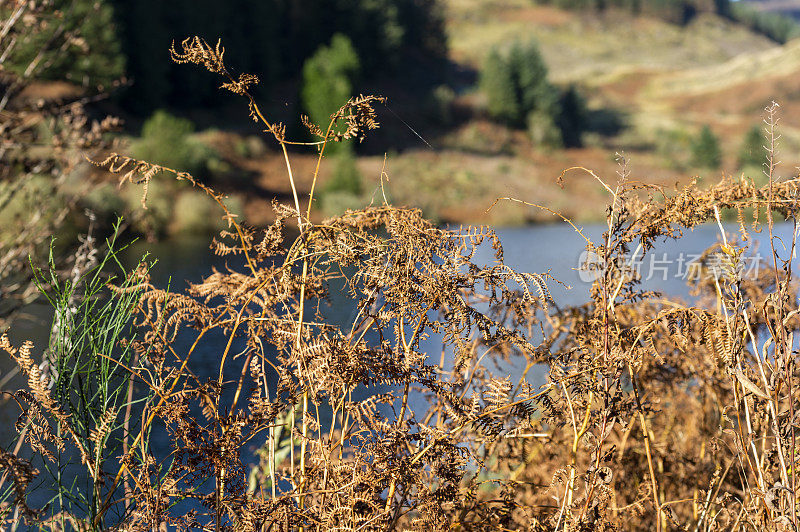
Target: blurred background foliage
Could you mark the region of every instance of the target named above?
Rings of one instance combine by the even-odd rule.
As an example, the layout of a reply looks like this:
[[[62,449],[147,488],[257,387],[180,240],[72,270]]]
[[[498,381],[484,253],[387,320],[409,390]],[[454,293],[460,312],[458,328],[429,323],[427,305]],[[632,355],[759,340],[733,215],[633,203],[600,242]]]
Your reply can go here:
[[[374,198],[379,176],[386,169],[385,193],[403,203],[424,208],[427,216],[441,221],[486,222],[487,195],[511,195],[537,201],[556,195],[555,179],[562,169],[579,163],[605,174],[616,172],[614,153],[623,149],[650,179],[671,184],[679,179],[737,171],[758,177],[763,163],[758,115],[773,97],[789,104],[800,98],[789,82],[800,68],[792,61],[799,24],[764,3],[721,0],[232,0],[228,2],[193,1],[53,0],[32,21],[22,21],[11,51],[3,53],[0,86],[5,89],[0,106],[84,104],[91,119],[113,114],[125,120],[117,145],[119,152],[187,171],[238,199],[250,223],[269,223],[272,213],[263,200],[288,194],[279,171],[282,162],[246,116],[236,96],[219,90],[219,82],[200,69],[172,63],[168,47],[193,34],[222,45],[232,74],[253,73],[261,80],[252,92],[269,118],[285,123],[290,139],[314,140],[298,119],[302,113],[324,128],[329,118],[349,97],[368,92],[388,96],[388,107],[378,109],[381,128],[361,144],[352,141],[328,145],[320,179],[320,213],[333,214]],[[114,190],[99,173],[80,166],[66,183],[97,182],[90,194],[75,196],[75,213],[89,207],[103,220],[112,220],[137,203],[112,197]],[[174,203],[130,221],[134,231],[156,238],[188,224]],[[599,192],[587,185],[568,183],[575,201],[563,206],[571,218],[598,219]],[[800,154],[800,131],[787,112],[782,148]],[[37,160],[54,134],[43,122],[36,126],[43,136],[19,161]],[[299,188],[307,187],[313,154],[296,149]],[[168,183],[165,191],[187,205],[192,201],[184,185]],[[549,217],[533,213],[515,217],[516,223],[538,222]],[[16,2],[0,4],[0,19],[12,18]],[[19,186],[32,198],[44,178]],[[765,79],[763,92],[746,85]],[[470,179],[461,179],[459,168],[469,168]],[[389,179],[402,170],[402,181]]]

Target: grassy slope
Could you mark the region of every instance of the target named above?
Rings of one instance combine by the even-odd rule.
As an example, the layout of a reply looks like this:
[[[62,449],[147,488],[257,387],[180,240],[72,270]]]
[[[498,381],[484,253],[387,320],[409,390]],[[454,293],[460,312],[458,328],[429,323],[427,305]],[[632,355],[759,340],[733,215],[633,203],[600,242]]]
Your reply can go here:
[[[483,4],[472,0],[449,0],[448,32],[454,59],[480,66],[488,48],[504,45],[516,39],[536,39],[549,65],[552,79],[557,82],[584,82],[597,83],[634,70],[672,70],[720,63],[747,51],[764,50],[774,47],[771,42],[719,17],[702,15],[684,28],[645,17],[632,17],[620,12],[609,13],[603,16],[562,11],[551,7],[534,5],[529,1],[494,2],[481,16],[475,16],[474,4]]]
[[[516,223],[525,220],[550,220],[553,215],[508,207],[488,215],[484,212],[495,197],[509,195],[563,209],[566,215],[585,221],[602,216],[603,192],[593,179],[569,178],[566,191],[560,191],[554,182],[563,169],[575,165],[586,166],[612,182],[617,168],[613,153],[623,149],[632,161],[632,177],[667,184],[685,180],[698,172],[707,179],[718,179],[721,171],[699,171],[688,166],[687,153],[694,133],[707,122],[720,137],[724,153],[723,172],[735,173],[736,153],[746,128],[759,121],[762,108],[775,98],[784,105],[783,160],[800,160],[793,109],[800,104],[800,91],[795,90],[800,73],[800,45],[791,43],[784,48],[719,17],[704,14],[684,29],[652,19],[615,13],[601,17],[581,15],[517,0],[496,1],[454,0],[448,1],[448,29],[453,60],[478,68],[492,46],[504,46],[516,38],[537,40],[548,63],[553,81],[577,83],[583,87],[593,107],[615,108],[626,115],[630,127],[614,138],[593,138],[587,148],[548,153],[531,147],[523,134],[507,131],[477,117],[436,141],[437,151],[424,150],[403,154],[388,161],[389,176],[398,176],[391,186],[397,200],[423,205],[446,219]],[[483,104],[479,93],[467,93],[459,97],[460,104],[480,109]],[[380,172],[379,160],[361,162],[368,178]]]
[[[531,147],[524,132],[508,130],[485,119],[483,96],[474,88],[463,88],[455,103],[464,118],[446,131],[427,131],[414,119],[413,111],[425,107],[398,108],[406,119],[425,136],[435,149],[423,145],[387,157],[385,169],[383,156],[361,157],[358,163],[365,179],[366,202],[382,200],[379,184],[382,168],[388,176],[387,189],[395,203],[423,207],[429,215],[448,221],[505,224],[558,220],[548,212],[506,203],[486,213],[495,198],[509,196],[557,209],[575,220],[588,221],[602,217],[607,194],[597,182],[579,171],[570,172],[563,191],[555,182],[564,169],[583,165],[612,183],[616,177],[615,152],[623,150],[631,161],[631,178],[671,185],[698,173],[708,180],[717,180],[722,172],[692,169],[687,163],[691,137],[702,124],[709,124],[721,138],[724,154],[723,171],[736,174],[735,157],[744,132],[759,120],[763,108],[774,98],[782,104],[782,157],[789,173],[800,158],[800,42],[781,47],[717,16],[703,15],[683,29],[654,19],[614,13],[598,16],[564,11],[523,0],[446,0],[447,24],[452,60],[477,71],[492,46],[505,46],[517,39],[537,39],[549,66],[553,82],[579,84],[594,109],[612,109],[624,116],[629,127],[615,136],[590,135],[585,148],[551,151]],[[283,201],[291,198],[282,158],[274,153],[247,159],[240,158],[230,146],[216,146],[226,159],[256,176],[255,190],[243,195],[245,219],[254,224],[267,223],[273,214],[264,198],[278,192]],[[301,193],[309,189],[316,157],[295,155],[295,178]],[[323,162],[322,183],[332,172],[332,160]]]

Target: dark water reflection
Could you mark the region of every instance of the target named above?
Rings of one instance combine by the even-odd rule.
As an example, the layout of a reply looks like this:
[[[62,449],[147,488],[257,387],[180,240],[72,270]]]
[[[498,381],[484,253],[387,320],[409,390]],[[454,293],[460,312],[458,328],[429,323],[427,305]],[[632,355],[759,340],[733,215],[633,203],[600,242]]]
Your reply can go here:
[[[586,242],[573,228],[565,224],[547,225],[496,229],[503,244],[505,263],[518,271],[537,273],[550,272],[560,283],[550,282],[549,287],[554,301],[561,307],[586,303],[591,282],[578,271]],[[659,291],[668,296],[690,299],[687,277],[691,272],[690,263],[709,247],[722,240],[717,224],[706,224],[685,232],[681,240],[659,240],[655,249],[643,257],[640,252],[632,263],[641,273],[643,289]],[[146,251],[159,260],[152,272],[154,284],[162,287],[171,286],[172,290],[182,290],[190,282],[196,282],[216,268],[240,267],[212,254],[208,246],[208,239],[200,237],[175,242],[152,244],[142,243],[131,246],[126,254],[131,265]],[[356,314],[352,301],[333,284],[330,304],[320,307],[326,321],[342,326],[349,326]],[[214,371],[225,341],[221,336],[207,340],[195,356],[192,367]],[[766,229],[759,234],[751,232],[746,255],[767,260],[769,251],[768,235]],[[792,224],[784,223],[775,226],[776,246],[782,255],[787,256],[781,242],[791,243]],[[429,356],[429,363],[438,363],[442,350],[441,337],[431,336],[422,346]],[[519,360],[493,368],[501,376],[519,376],[524,368],[524,362]],[[481,265],[490,265],[495,261],[492,249],[486,244],[476,253],[475,262]],[[596,242],[602,238],[605,226],[590,225],[581,228],[584,235]],[[543,373],[534,371],[527,375],[532,384],[542,384]],[[725,228],[729,238],[738,233],[738,226],[726,223]],[[411,403],[419,409],[425,406],[418,396]],[[360,394],[369,395],[381,388],[361,390]]]

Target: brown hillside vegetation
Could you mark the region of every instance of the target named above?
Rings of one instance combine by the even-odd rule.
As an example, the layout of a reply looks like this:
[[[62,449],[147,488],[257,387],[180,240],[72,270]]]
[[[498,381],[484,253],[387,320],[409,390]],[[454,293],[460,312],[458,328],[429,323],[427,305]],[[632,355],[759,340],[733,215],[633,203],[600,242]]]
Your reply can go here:
[[[738,168],[738,155],[745,132],[760,123],[762,110],[773,100],[782,102],[782,162],[776,169],[778,176],[789,177],[795,169],[791,162],[800,158],[800,131],[795,124],[800,95],[795,88],[800,72],[798,43],[778,45],[730,21],[705,12],[683,27],[650,18],[613,11],[601,14],[589,14],[513,0],[483,1],[451,0],[445,4],[451,59],[459,68],[480,70],[490,49],[533,39],[538,43],[553,82],[562,87],[572,82],[585,97],[599,129],[584,135],[582,148],[554,149],[535,145],[525,133],[493,122],[487,116],[485,95],[473,86],[456,86],[449,107],[457,118],[446,125],[426,129],[427,110],[419,111],[419,99],[412,94],[398,94],[388,102],[396,116],[380,106],[381,120],[392,125],[395,134],[409,143],[384,161],[382,150],[393,149],[390,143],[359,157],[357,164],[365,188],[359,205],[375,202],[375,183],[385,170],[385,190],[397,204],[423,207],[426,216],[446,222],[510,225],[553,220],[552,215],[514,206],[504,213],[486,212],[495,196],[516,196],[555,206],[572,219],[583,222],[603,219],[604,192],[600,186],[580,180],[566,183],[570,198],[567,202],[555,181],[565,167],[586,166],[605,176],[616,172],[615,151],[623,152],[629,160],[632,177],[671,188],[696,176],[711,183],[724,174],[759,179],[760,170]],[[274,214],[263,200],[276,195],[283,200],[289,197],[282,152],[272,149],[242,158],[233,147],[245,140],[214,131],[199,138],[219,151],[240,178],[214,184],[244,204],[243,215],[254,225],[274,222]],[[708,124],[721,143],[722,159],[719,169],[696,168],[688,156],[700,128]],[[317,157],[294,149],[297,190],[308,193]],[[77,89],[66,85],[35,84],[28,88],[32,96],[50,100]],[[323,188],[336,163],[325,158],[319,178]],[[621,126],[603,132],[603,122],[616,119]],[[314,210],[320,222],[325,209]],[[227,135],[221,144],[214,138]]]

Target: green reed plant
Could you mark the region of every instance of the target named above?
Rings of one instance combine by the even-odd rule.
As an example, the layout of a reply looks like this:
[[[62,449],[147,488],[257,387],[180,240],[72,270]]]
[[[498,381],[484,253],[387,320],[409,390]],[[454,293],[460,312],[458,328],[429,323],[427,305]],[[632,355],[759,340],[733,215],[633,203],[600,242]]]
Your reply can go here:
[[[105,491],[108,459],[114,459],[127,450],[137,429],[141,409],[152,397],[152,390],[134,390],[133,379],[137,368],[149,362],[147,349],[140,344],[133,323],[133,317],[141,292],[135,285],[137,276],[128,276],[120,263],[116,240],[120,224],[118,220],[113,237],[106,242],[106,251],[101,253],[94,245],[91,234],[78,250],[73,267],[66,278],[57,268],[51,251],[47,271],[34,267],[34,282],[55,311],[48,347],[37,370],[27,361],[21,361],[36,399],[39,403],[38,416],[27,416],[33,426],[27,430],[42,434],[40,443],[48,458],[41,462],[52,496],[48,502],[55,520],[65,530],[69,516],[86,516],[89,523],[98,514]],[[145,276],[149,267],[143,260],[137,271],[138,276]],[[141,439],[143,453],[147,448],[147,435]],[[65,449],[64,440],[72,444]]]

